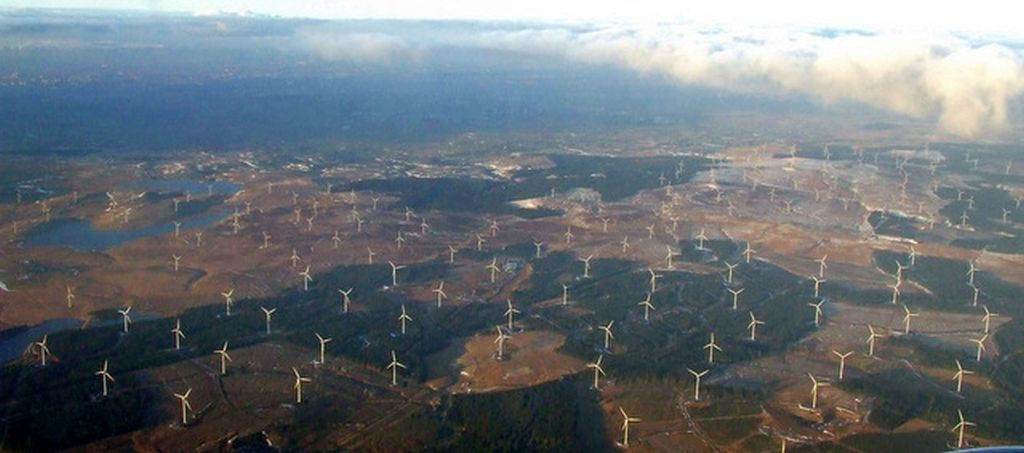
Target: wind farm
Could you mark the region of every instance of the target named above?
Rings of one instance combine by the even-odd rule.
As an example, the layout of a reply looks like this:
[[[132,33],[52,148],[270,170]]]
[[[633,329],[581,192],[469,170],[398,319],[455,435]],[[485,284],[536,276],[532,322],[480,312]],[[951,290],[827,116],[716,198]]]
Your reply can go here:
[[[931,133],[916,119],[886,119],[899,126],[854,127],[822,115],[713,111],[683,129],[650,123],[642,127],[523,130],[480,127],[427,140],[364,138],[355,127],[346,139],[244,146],[184,146],[159,153],[86,153],[52,160],[14,156],[0,182],[0,387],[0,450],[80,450],[243,451],[254,444],[278,451],[779,451],[937,451],[1024,443],[1024,310],[1017,301],[1024,286],[1024,166],[1019,165],[1019,144],[976,142]],[[834,113],[860,125],[882,122],[865,112]]]

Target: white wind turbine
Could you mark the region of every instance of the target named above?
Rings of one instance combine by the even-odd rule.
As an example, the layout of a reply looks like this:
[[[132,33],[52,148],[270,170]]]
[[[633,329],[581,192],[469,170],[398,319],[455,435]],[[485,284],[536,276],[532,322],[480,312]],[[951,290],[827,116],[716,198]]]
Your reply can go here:
[[[807,305],[814,308],[814,323],[816,327],[820,326],[820,321],[823,314],[822,307],[825,301],[822,300],[817,303],[808,303]]]
[[[841,353],[837,351],[833,350],[832,353],[838,357],[840,361],[838,373],[838,380],[841,381],[843,380],[845,369],[845,362],[847,358],[853,354],[853,350],[845,353]]]
[[[398,319],[401,325],[401,334],[405,336],[406,332],[407,322],[413,319],[407,314],[406,309],[404,303],[401,307],[401,313]]]
[[[969,269],[967,273],[969,285],[974,285],[974,280],[975,274],[977,270],[976,264],[974,260],[969,262]]]
[[[665,258],[666,268],[669,269],[673,269],[673,260],[674,252],[671,247],[672,246],[666,245],[666,254]]]
[[[319,360],[317,363],[321,364],[325,364],[325,352],[326,344],[332,341],[332,338],[326,338],[322,337],[319,333],[315,333],[316,338],[317,337],[319,345]]]
[[[392,350],[391,353],[392,360],[387,367],[387,368],[392,370],[392,386],[397,386],[397,369],[399,368],[406,369],[407,367],[403,364],[397,361],[397,358],[394,350]]]
[[[132,307],[130,304],[127,308],[123,309],[117,309],[118,312],[122,317],[123,333],[128,333],[130,322],[131,324],[130,312]]]
[[[733,264],[731,264],[727,262],[724,263],[727,268],[727,283],[732,284],[733,282],[733,276],[735,268],[738,267],[739,263]]]
[[[875,348],[875,339],[883,336],[874,330],[873,326],[869,324],[868,327],[869,331],[869,335],[866,341],[869,346],[869,356],[873,357]]]
[[[715,335],[713,331],[710,335],[710,339],[709,343],[703,346],[703,350],[704,349],[708,350],[708,363],[713,365],[714,361],[714,353],[716,350],[722,353],[722,349],[716,344],[715,339]]]
[[[620,411],[623,417],[623,423],[622,427],[623,433],[623,441],[622,445],[628,448],[629,444],[629,423],[641,422],[641,419],[634,417],[630,417],[624,410],[620,405]]]
[[[541,258],[543,244],[545,243],[536,241],[532,243],[535,247],[535,258]]]
[[[266,335],[271,335],[271,322],[272,314],[276,311],[276,307],[274,308],[268,309],[262,306],[260,308],[265,315],[265,329]]]
[[[692,374],[695,378],[694,393],[694,397],[695,401],[700,401],[700,386],[702,378],[711,370],[705,370],[699,373],[693,370],[694,369],[687,368],[688,372]]]
[[[498,225],[498,223],[496,219],[492,219],[490,224],[489,226],[489,230],[491,237],[495,237],[497,233],[500,229]]]
[[[746,263],[750,264],[752,255],[756,253],[756,251],[750,247],[750,246],[749,242],[748,242],[744,251],[742,252],[745,258],[746,262]]]
[[[828,281],[817,276],[810,276],[810,277],[814,282],[814,297],[819,297],[820,293],[820,284],[825,282]]]
[[[961,362],[958,360],[954,360],[957,368],[957,372],[953,375],[952,380],[957,381],[956,391],[960,394],[962,387],[963,379],[965,375],[975,374],[971,371],[967,370],[963,368]]]
[[[264,249],[268,249],[269,247],[269,242],[272,237],[270,234],[265,231],[263,233],[262,231],[263,242],[262,246],[259,248]]]
[[[585,278],[589,278],[590,276],[590,263],[594,256],[595,255],[589,255],[588,257],[579,259],[579,261],[582,261],[584,265],[584,272],[583,277]]]
[[[898,299],[901,294],[901,292],[899,288],[901,283],[897,282],[896,284],[890,286],[893,290],[890,303],[894,305],[898,303]]]
[[[108,360],[105,360],[102,368],[93,374],[101,377],[102,387],[102,394],[104,397],[108,396],[108,381],[112,383],[116,380],[112,376],[108,371]]]
[[[568,292],[568,285],[563,283],[562,286],[563,291],[562,292],[562,305],[568,305],[569,301]]]
[[[301,405],[302,401],[302,385],[305,381],[305,383],[311,382],[311,378],[302,377],[296,368],[292,366],[293,373],[295,377],[294,387],[296,391],[296,403]]]
[[[396,237],[395,241],[397,245],[397,249],[400,250],[402,249],[402,246],[405,241],[401,230],[399,230]]]
[[[818,391],[819,387],[829,386],[830,384],[824,381],[820,381],[816,378],[810,373],[807,373],[808,377],[811,379],[812,383],[811,395],[812,401],[811,409],[817,409]]]
[[[637,304],[644,307],[644,321],[649,321],[649,312],[655,308],[651,301],[651,293],[647,293],[646,298],[642,301]]]
[[[308,287],[309,283],[313,281],[310,272],[310,265],[307,265],[304,271],[300,272],[298,275],[302,278],[304,291],[308,291]]]
[[[40,366],[45,367],[47,362],[47,358],[51,353],[47,345],[48,335],[44,335],[40,341],[32,343],[38,351],[40,359]]]
[[[983,353],[986,349],[984,344],[988,337],[986,333],[985,335],[978,339],[971,339],[970,341],[976,344],[977,348],[976,349],[976,361],[980,362],[982,358]]]
[[[175,350],[180,350],[180,340],[186,337],[181,328],[180,319],[177,319],[174,329],[171,330],[174,340]]]
[[[896,267],[896,273],[895,273],[897,281],[902,281],[903,276],[903,272],[906,268],[899,260],[895,261]]]
[[[648,239],[650,240],[654,240],[655,236],[655,224],[653,223],[650,225],[645,227],[645,228],[648,232]]]
[[[603,360],[603,355],[599,355],[598,359],[595,362],[586,364],[587,368],[590,368],[594,370],[594,382],[593,387],[595,390],[599,389],[599,375],[606,375],[601,365]]]
[[[430,227],[428,223],[426,221],[425,217],[421,219],[420,228],[421,230],[421,234],[425,236],[428,232]]]
[[[493,284],[496,280],[496,273],[501,271],[496,261],[497,257],[493,257],[491,263],[485,266],[485,270],[490,270],[490,282]]]
[[[972,289],[973,291],[972,306],[975,307],[978,305],[978,301],[980,292],[980,288],[974,285],[969,285]]]
[[[750,322],[747,327],[750,331],[750,341],[756,341],[756,334],[758,325],[764,325],[766,322],[756,319],[756,318],[752,311],[749,312]]]
[[[220,293],[225,300],[226,317],[231,315],[231,307],[233,303],[233,294],[234,290],[233,288],[228,291]]]
[[[567,245],[572,243],[571,242],[574,237],[574,235],[571,230],[571,225],[568,225],[566,231],[563,235],[565,239],[565,242]]]
[[[986,305],[982,305],[985,314],[982,319],[984,325],[984,329],[983,333],[987,335],[990,331],[990,327],[991,321],[993,317],[997,317],[1000,315],[997,313],[990,312]]]
[[[406,267],[405,265],[397,265],[391,261],[388,262],[391,268],[392,284],[393,287],[397,287],[397,271]]]
[[[650,275],[649,279],[650,287],[650,292],[652,293],[656,292],[656,283],[657,279],[662,277],[662,275],[656,273],[652,268],[647,268]]]
[[[903,309],[905,313],[903,320],[904,324],[904,334],[906,335],[910,333],[911,325],[911,321],[913,317],[919,316],[919,314],[911,312],[909,308],[905,305],[903,305]]]
[[[732,310],[738,310],[738,297],[746,288],[741,288],[737,290],[730,288],[726,290],[732,294]]]
[[[67,308],[72,308],[73,304],[73,300],[77,297],[76,296],[74,292],[75,288],[71,286],[67,286],[66,289],[66,296]]]
[[[297,253],[297,250],[293,248],[292,253],[290,258],[291,262],[291,266],[294,268],[297,267],[297,264],[301,259]]]
[[[180,261],[182,257],[175,254],[172,254],[173,263],[174,271],[178,273],[180,266]]]
[[[482,247],[485,242],[486,244],[486,239],[481,235],[480,234],[476,234],[476,247],[477,251],[482,251]]]
[[[814,260],[819,263],[819,270],[818,277],[820,278],[824,278],[825,269],[827,269],[827,263],[826,263],[828,255],[826,254],[821,257],[821,258]]]
[[[228,361],[233,361],[228,353],[228,341],[225,341],[222,348],[212,351],[220,356],[221,371],[221,375],[226,375],[226,366]]]
[[[495,340],[495,343],[497,343],[497,354],[496,358],[501,361],[504,357],[504,346],[505,342],[511,338],[507,335],[501,330],[501,325],[495,327],[498,335]]]
[[[507,299],[507,309],[504,314],[507,318],[507,322],[508,326],[507,328],[509,332],[512,332],[513,330],[514,315],[520,313],[520,311],[514,308],[510,299]]]
[[[612,320],[606,325],[597,327],[604,332],[604,348],[607,352],[609,350],[610,340],[615,337],[612,332],[612,327],[614,323],[614,320]]]
[[[187,419],[188,411],[192,409],[188,399],[192,391],[191,387],[183,394],[174,393],[175,397],[180,400],[181,414],[181,422],[182,426],[187,426]]]
[[[343,299],[343,312],[347,314],[349,310],[349,306],[351,302],[350,295],[354,288],[349,288],[346,290],[338,289],[338,292],[342,295]]]
[[[369,247],[367,247],[367,250],[368,264],[372,265],[373,263],[373,257],[377,254]]]
[[[445,282],[441,280],[437,288],[431,291],[436,294],[437,308],[441,308],[442,304],[442,300],[448,297],[444,290],[444,286]]]
[[[961,410],[958,411],[959,422],[950,430],[954,432],[958,432],[958,436],[957,449],[962,449],[964,442],[964,432],[966,427],[973,426],[977,426],[975,423],[966,421]]]
[[[449,255],[449,264],[453,264],[454,262],[455,255],[457,251],[453,246],[449,244],[447,247],[448,247]]]
[[[705,229],[703,228],[702,227],[699,233],[696,237],[698,239],[699,243],[697,249],[703,251],[707,249],[704,246],[704,242],[708,239],[705,233]]]
[[[608,226],[610,219],[606,217],[605,217],[601,219],[602,225],[602,232],[607,234],[608,230]]]
[[[620,244],[622,248],[622,253],[625,254],[630,246],[628,239],[628,235],[627,234],[620,242]]]
[[[332,238],[333,247],[334,249],[338,249],[341,244],[342,240],[339,235],[339,231],[335,229],[333,237]]]

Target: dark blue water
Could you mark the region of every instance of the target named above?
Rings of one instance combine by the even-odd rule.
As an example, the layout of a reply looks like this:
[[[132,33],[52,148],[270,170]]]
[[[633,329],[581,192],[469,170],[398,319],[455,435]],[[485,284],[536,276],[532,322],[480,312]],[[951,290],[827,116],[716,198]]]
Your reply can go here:
[[[166,180],[160,179],[143,179],[124,183],[117,186],[117,190],[142,190],[160,192],[189,192],[194,195],[206,195],[212,184],[212,195],[232,195],[240,188],[236,184],[225,181],[200,182],[191,180],[177,179]]]
[[[80,328],[85,322],[75,319],[60,318],[50,320],[38,325],[27,328],[16,333],[7,338],[0,339],[0,363],[6,362],[20,356],[31,343],[39,340],[45,335],[64,330]],[[0,332],[1,335],[7,332]]]

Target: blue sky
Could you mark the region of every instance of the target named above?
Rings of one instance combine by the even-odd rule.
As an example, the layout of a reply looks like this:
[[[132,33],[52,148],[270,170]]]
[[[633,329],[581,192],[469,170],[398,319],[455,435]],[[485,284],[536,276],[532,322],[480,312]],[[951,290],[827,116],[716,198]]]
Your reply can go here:
[[[125,9],[188,13],[237,12],[249,11],[255,13],[294,17],[339,18],[398,18],[575,21],[580,20],[641,22],[681,20],[739,25],[834,27],[959,31],[993,33],[1011,33],[1020,28],[1013,10],[1004,0],[975,0],[968,2],[939,2],[919,0],[894,1],[888,0],[831,1],[823,0],[786,0],[762,1],[737,0],[687,1],[633,0],[627,2],[597,2],[585,0],[550,1],[546,0],[491,1],[485,0],[447,0],[439,3],[413,0],[370,1],[360,0],[218,0],[208,1],[183,0],[0,0],[0,7],[36,7]]]

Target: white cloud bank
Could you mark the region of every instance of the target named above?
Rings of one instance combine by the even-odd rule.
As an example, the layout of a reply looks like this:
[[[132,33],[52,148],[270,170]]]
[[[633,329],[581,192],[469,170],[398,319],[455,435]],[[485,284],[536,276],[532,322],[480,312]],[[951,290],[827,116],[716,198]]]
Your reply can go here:
[[[806,95],[824,103],[857,102],[917,118],[936,118],[940,129],[966,138],[1009,132],[1011,104],[1024,93],[1024,61],[1019,49],[996,43],[979,43],[951,35],[794,32],[790,30],[768,29],[734,31],[685,25],[660,25],[647,27],[619,26],[581,28],[552,26],[456,33],[445,36],[443,31],[428,42],[560,57],[584,63],[620,65],[640,72],[662,74],[686,84],[706,86],[738,92]],[[409,39],[390,34],[303,34],[306,44],[327,58],[366,59],[380,63],[393,59],[426,58],[430,44],[418,39],[418,46],[409,45]]]

